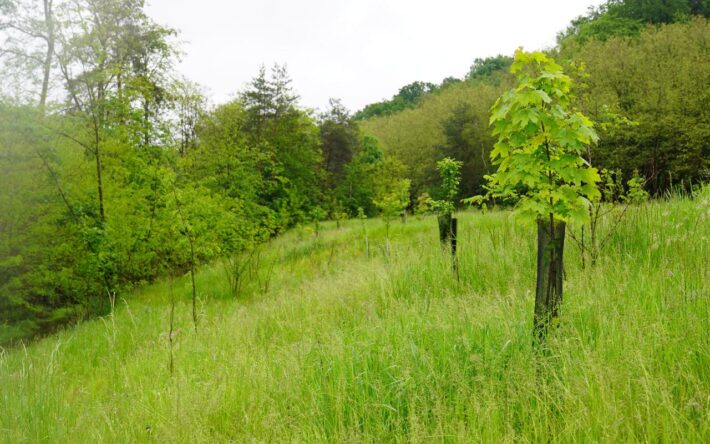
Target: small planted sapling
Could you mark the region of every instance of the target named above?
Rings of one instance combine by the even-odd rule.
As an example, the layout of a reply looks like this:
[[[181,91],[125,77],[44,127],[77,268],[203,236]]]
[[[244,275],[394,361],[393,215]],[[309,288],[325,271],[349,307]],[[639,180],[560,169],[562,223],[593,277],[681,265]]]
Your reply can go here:
[[[431,208],[437,213],[439,226],[440,240],[443,244],[447,243],[452,237],[453,214],[455,210],[455,200],[458,193],[461,177],[460,173],[462,162],[449,158],[444,158],[436,163],[442,182],[441,188],[442,194],[442,200],[435,200],[431,199],[429,203]]]
[[[343,208],[342,204],[339,201],[336,206],[333,210],[332,213],[332,217],[336,222],[336,227],[338,230],[341,226],[342,222],[348,219],[348,215]]]
[[[583,224],[577,232],[570,230],[570,237],[579,246],[582,268],[586,268],[588,256],[591,266],[596,265],[602,250],[612,237],[631,205],[641,203],[647,200],[649,196],[644,188],[645,181],[639,176],[638,171],[634,171],[632,178],[628,180],[624,187],[621,170],[602,170],[600,174],[601,179],[600,195],[593,199],[589,208],[589,219],[587,223]],[[600,233],[600,227],[604,219],[608,220],[606,233]]]
[[[327,214],[321,207],[317,206],[311,210],[310,215],[314,225],[315,235],[317,239],[319,237],[320,229],[320,222],[324,220]]]
[[[196,304],[197,294],[195,277],[196,267],[195,243],[192,228],[183,214],[181,201],[178,196],[177,190],[175,185],[173,182],[172,188],[175,205],[179,219],[183,227],[183,231],[189,245],[189,262],[192,293],[192,313],[193,325],[196,332],[198,327],[197,310]]]
[[[498,170],[489,178],[489,194],[494,197],[517,199],[516,212],[521,218],[537,223],[537,279],[534,318],[534,341],[539,344],[544,340],[551,320],[557,316],[563,293],[563,260],[565,229],[567,222],[579,224],[588,222],[590,202],[600,196],[596,184],[600,179],[597,170],[589,166],[582,155],[588,145],[598,140],[591,120],[573,108],[574,99],[571,80],[554,60],[541,52],[527,53],[518,48],[511,69],[517,80],[514,88],[504,93],[494,104],[490,120],[494,134],[498,139],[490,155]]]
[[[614,233],[625,216],[630,205],[642,202],[648,198],[648,194],[644,189],[646,182],[639,176],[638,171],[634,171],[632,177],[624,184],[623,175],[620,169],[612,170],[600,169],[600,182],[598,186],[600,192],[597,196],[590,199],[589,214],[589,220],[580,226],[578,230],[573,229],[569,230],[570,238],[579,246],[582,269],[586,268],[588,258],[592,266],[596,264],[602,250]],[[638,126],[638,122],[633,121],[624,116],[611,111],[608,107],[604,106],[598,115],[596,123],[604,138],[620,137],[620,132],[626,129]],[[573,65],[572,68],[577,70],[576,75],[584,80],[590,77],[584,70],[584,65]],[[585,158],[593,167],[593,154],[590,144],[587,148]],[[599,228],[603,226],[608,227],[604,234]]]
[[[357,212],[358,210],[357,216],[360,221],[363,234],[365,242],[365,247],[366,255],[369,259],[369,240],[367,231],[365,221],[367,217],[362,207],[358,207]]]
[[[437,162],[437,166],[442,182],[441,189],[443,198],[440,200],[430,200],[430,207],[437,213],[438,217],[439,234],[440,242],[444,245],[450,242],[452,258],[452,267],[458,277],[457,244],[457,219],[453,217],[456,206],[455,205],[456,197],[459,192],[459,186],[461,178],[461,170],[462,162],[447,157]]]
[[[174,326],[175,304],[174,283],[172,278],[170,278],[169,290],[170,302],[169,329],[168,335],[169,347],[170,354],[169,357],[169,366],[170,376],[173,377],[174,367],[174,355],[173,351],[174,345]]]
[[[398,179],[391,181],[388,188],[382,191],[380,196],[374,203],[382,212],[382,216],[386,226],[385,249],[386,255],[389,256],[390,250],[389,234],[391,221],[405,210],[409,203],[409,191],[411,183],[410,179]]]

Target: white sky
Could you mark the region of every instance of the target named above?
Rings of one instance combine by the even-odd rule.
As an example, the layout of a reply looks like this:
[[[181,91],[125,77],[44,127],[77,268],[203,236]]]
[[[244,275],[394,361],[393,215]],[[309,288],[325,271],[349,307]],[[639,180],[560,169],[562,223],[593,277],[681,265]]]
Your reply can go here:
[[[157,23],[179,29],[184,57],[178,68],[188,78],[205,86],[213,101],[220,103],[229,99],[255,76],[261,64],[286,63],[302,106],[325,109],[330,97],[340,98],[354,112],[369,103],[392,97],[400,87],[417,80],[438,83],[447,76],[463,77],[475,58],[512,53],[518,45],[530,50],[554,46],[556,34],[567,26],[571,19],[586,12],[587,6],[601,4],[602,0],[351,0],[150,0],[146,11]]]

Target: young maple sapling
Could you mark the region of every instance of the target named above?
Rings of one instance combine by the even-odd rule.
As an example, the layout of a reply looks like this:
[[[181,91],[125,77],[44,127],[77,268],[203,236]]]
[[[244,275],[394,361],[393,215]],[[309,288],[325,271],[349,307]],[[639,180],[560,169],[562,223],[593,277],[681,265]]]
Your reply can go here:
[[[457,242],[457,219],[452,216],[456,208],[455,203],[456,197],[459,192],[459,186],[461,178],[461,168],[463,163],[447,157],[437,162],[436,166],[439,172],[442,182],[441,188],[442,194],[442,200],[430,200],[430,206],[438,214],[439,237],[442,245],[451,244],[452,264],[454,272],[458,273],[458,263],[456,254]]]
[[[494,164],[498,166],[497,172],[489,177],[489,196],[517,199],[516,212],[519,217],[537,223],[538,236],[536,298],[533,325],[535,343],[544,342],[551,320],[557,316],[563,293],[562,281],[565,228],[567,223],[581,224],[588,221],[590,201],[598,198],[600,194],[596,185],[600,178],[596,169],[589,166],[582,155],[588,145],[596,141],[597,137],[591,120],[573,108],[574,98],[571,79],[554,60],[541,52],[527,53],[518,48],[510,71],[516,75],[516,86],[505,93],[494,103],[490,122],[493,126],[493,133],[498,139],[490,155]],[[469,199],[482,202],[483,197]]]

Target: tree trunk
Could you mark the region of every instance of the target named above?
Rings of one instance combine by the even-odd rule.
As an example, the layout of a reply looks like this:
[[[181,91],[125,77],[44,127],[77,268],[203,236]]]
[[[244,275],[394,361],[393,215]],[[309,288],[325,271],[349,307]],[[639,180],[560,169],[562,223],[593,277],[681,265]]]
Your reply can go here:
[[[47,33],[46,37],[47,41],[47,50],[43,65],[43,79],[39,105],[40,109],[44,110],[47,98],[53,57],[54,54],[55,40],[54,26],[52,8],[52,0],[43,0],[44,8],[45,22],[47,29]]]
[[[451,238],[451,245],[452,265],[452,269],[458,280],[459,276],[458,266],[457,247],[457,236],[458,218],[451,218],[451,228],[450,232]]]
[[[440,241],[442,245],[446,245],[449,241],[451,237],[451,224],[452,216],[449,212],[449,214],[439,215],[438,218],[439,233]]]
[[[97,142],[94,153],[95,157],[96,170],[97,184],[97,189],[99,208],[99,215],[102,229],[105,225],[105,217],[104,198],[103,194],[102,171],[102,166],[100,154],[99,143],[97,140]]]
[[[193,242],[191,235],[188,232],[188,237],[190,248],[190,270],[192,293],[192,313],[193,323],[195,331],[197,331],[197,324],[198,322],[196,308],[196,299],[197,295],[196,291],[195,274],[195,256]]]
[[[555,219],[551,216],[549,220],[542,219],[538,220],[537,278],[534,320],[534,343],[539,344],[544,342],[550,323],[558,314],[558,310],[562,301],[563,291],[563,257],[565,230],[565,223]]]
[[[389,257],[390,253],[390,249],[389,232],[389,221],[387,221],[386,224],[386,251],[386,257]]]

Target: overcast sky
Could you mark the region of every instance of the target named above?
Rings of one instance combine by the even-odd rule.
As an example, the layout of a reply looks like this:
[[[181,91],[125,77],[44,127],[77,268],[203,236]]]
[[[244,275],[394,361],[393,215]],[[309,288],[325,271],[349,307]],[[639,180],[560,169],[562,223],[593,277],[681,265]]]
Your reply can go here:
[[[148,0],[148,14],[159,23],[179,30],[184,54],[179,70],[190,79],[204,85],[213,102],[220,103],[229,99],[253,78],[261,64],[286,63],[302,105],[311,108],[325,109],[330,97],[340,98],[354,112],[369,103],[392,97],[401,86],[418,80],[438,83],[447,76],[463,77],[475,58],[512,53],[518,45],[530,50],[554,46],[556,33],[563,30],[573,18],[586,12],[588,6],[601,4],[602,0],[435,0]]]

